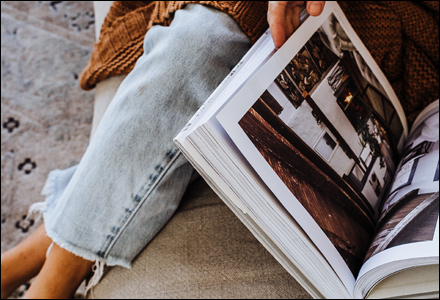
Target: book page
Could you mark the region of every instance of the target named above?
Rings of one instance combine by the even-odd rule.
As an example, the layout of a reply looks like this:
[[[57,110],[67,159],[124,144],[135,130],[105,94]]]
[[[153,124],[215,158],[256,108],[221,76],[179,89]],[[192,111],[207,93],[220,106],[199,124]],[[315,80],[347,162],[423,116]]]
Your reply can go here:
[[[411,299],[439,299],[439,265],[431,265],[429,266],[423,266],[416,268],[412,268],[401,271],[388,277],[376,285],[366,298],[371,299],[398,298]]]
[[[394,174],[401,149],[407,133],[407,126],[402,109],[391,87],[365,47],[354,32],[337,4],[329,1],[320,17],[309,18],[286,43],[257,73],[218,114],[217,118],[236,145],[263,180],[324,255],[349,291],[353,290],[354,284],[372,238],[379,210],[379,200],[385,192]]]
[[[438,100],[422,112],[422,116],[414,125],[407,142],[404,153],[398,167],[388,194],[384,201],[380,218],[377,227],[377,231],[366,257],[366,262],[361,271],[361,275],[371,272],[376,268],[385,276],[396,271],[392,264],[398,264],[400,268],[407,268],[419,265],[438,263],[439,249],[439,234],[438,230],[439,212],[439,107]],[[401,261],[405,261],[406,265],[402,265]],[[383,267],[389,265],[388,270]]]

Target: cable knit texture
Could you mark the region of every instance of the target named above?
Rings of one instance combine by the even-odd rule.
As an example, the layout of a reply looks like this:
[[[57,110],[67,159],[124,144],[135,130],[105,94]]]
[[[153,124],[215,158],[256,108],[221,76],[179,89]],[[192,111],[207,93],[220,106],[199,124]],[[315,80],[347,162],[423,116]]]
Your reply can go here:
[[[353,27],[391,83],[402,104],[410,123],[425,106],[439,97],[439,1],[341,1],[339,3]],[[145,34],[154,25],[168,26],[171,22],[175,11],[191,3],[198,3],[216,8],[230,15],[242,29],[245,34],[254,42],[267,30],[267,1],[115,1],[112,6],[102,26],[100,38],[96,44],[89,62],[80,77],[80,87],[86,90],[94,88],[98,82],[112,76],[129,73],[133,68],[136,61],[143,53],[142,45]]]
[[[439,1],[343,1],[339,3],[354,29],[368,49],[392,85],[406,113],[409,122],[412,123],[419,112],[431,102],[439,98]]]

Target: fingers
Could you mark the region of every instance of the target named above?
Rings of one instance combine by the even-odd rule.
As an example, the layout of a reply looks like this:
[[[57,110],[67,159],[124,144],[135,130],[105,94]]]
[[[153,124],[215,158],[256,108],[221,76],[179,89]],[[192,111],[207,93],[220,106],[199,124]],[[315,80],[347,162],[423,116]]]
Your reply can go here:
[[[286,37],[286,38],[293,34],[294,30],[295,32],[298,27],[299,27],[300,23],[301,6],[295,6],[291,9],[292,13],[292,18],[290,21],[292,25],[293,29],[293,31],[289,33]]]
[[[277,49],[283,45],[286,40],[300,25],[300,17],[301,7],[304,3],[304,1],[269,1],[268,14],[268,21],[271,33],[275,46]],[[312,16],[319,16],[324,9],[325,1],[307,1],[307,11]]]
[[[293,9],[287,7],[285,12],[284,27],[285,39],[287,39],[295,30],[296,29],[293,23],[293,21],[295,18]]]
[[[269,1],[268,12],[268,21],[272,37],[276,48],[279,48],[285,42],[286,38],[285,27],[284,28],[285,22],[286,7],[288,1]]]
[[[326,1],[307,1],[307,9],[308,13],[312,16],[317,16],[321,14],[324,8],[325,2]]]

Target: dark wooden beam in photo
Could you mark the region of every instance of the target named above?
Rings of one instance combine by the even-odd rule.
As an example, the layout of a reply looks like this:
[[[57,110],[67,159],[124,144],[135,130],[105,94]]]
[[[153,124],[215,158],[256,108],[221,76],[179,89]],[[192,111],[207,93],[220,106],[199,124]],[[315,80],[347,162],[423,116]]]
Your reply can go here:
[[[239,122],[244,131],[261,154],[286,186],[317,223],[341,255],[356,277],[369,246],[375,227],[371,206],[367,207],[359,197],[342,179],[336,172],[330,171],[331,167],[323,165],[324,170],[317,166],[321,163],[319,156],[311,149],[305,151],[299,150],[309,147],[298,137],[286,133],[289,129],[270,109],[262,100],[258,105],[262,111],[263,117],[252,107]],[[285,126],[282,130],[279,126]],[[315,155],[313,159],[309,155]]]
[[[310,160],[316,169],[330,177],[337,187],[353,201],[354,205],[357,206],[360,211],[364,212],[367,219],[370,224],[374,224],[374,211],[366,198],[360,192],[356,192],[343,178],[337,174],[329,164],[325,161],[308,145],[289,127],[263,102],[259,100],[255,103],[253,107],[262,117],[268,123],[291,144]]]
[[[283,110],[283,108],[273,96],[266,90],[265,91],[260,98],[273,110],[275,114],[280,115]]]

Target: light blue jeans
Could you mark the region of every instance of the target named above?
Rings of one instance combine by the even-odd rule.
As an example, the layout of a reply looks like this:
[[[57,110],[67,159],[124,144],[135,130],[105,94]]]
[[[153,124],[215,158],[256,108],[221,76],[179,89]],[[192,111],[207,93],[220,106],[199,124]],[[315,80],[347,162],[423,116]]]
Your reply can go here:
[[[176,12],[170,27],[155,26],[146,34],[144,42],[144,54],[138,60],[134,69],[123,81],[103,117],[79,165],[62,171],[56,170],[50,173],[44,190],[47,195],[45,208],[43,214],[47,235],[59,246],[83,258],[109,265],[129,267],[136,256],[173,215],[195,171],[174,145],[173,139],[213,91],[238,62],[250,47],[250,41],[231,17],[215,9],[199,5],[189,5]]]

